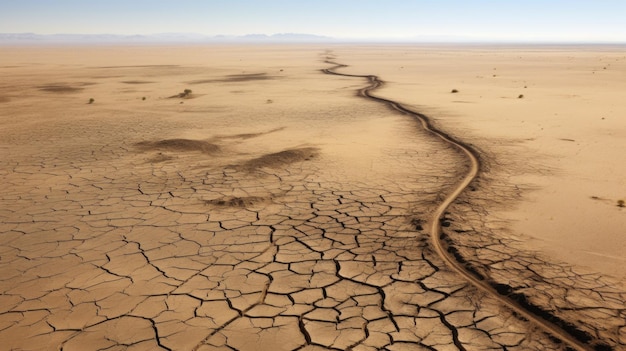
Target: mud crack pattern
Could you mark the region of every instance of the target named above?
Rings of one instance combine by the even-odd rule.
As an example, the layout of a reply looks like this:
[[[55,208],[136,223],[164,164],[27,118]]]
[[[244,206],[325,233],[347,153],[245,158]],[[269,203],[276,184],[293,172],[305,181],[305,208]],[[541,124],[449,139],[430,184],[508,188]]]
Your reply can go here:
[[[21,146],[29,156],[9,154],[1,160],[1,174],[5,186],[0,199],[0,276],[0,343],[9,350],[415,350],[562,350],[566,347],[524,321],[450,271],[428,244],[429,234],[421,227],[445,194],[449,193],[467,169],[461,155],[415,126],[416,143],[400,138],[396,146],[379,150],[396,173],[394,177],[355,177],[327,149],[310,146],[292,147],[269,153],[229,154],[229,146],[190,139],[154,139],[152,134],[139,144],[123,141],[123,131],[107,127],[97,131],[104,141],[80,148],[54,149],[56,140],[41,137],[28,147],[16,141],[33,139],[28,135],[7,136],[3,142]],[[70,128],[56,131],[60,139],[73,135]]]
[[[315,161],[303,161],[286,168],[265,170],[263,175],[229,168],[207,172],[181,170],[177,164],[155,164],[151,175],[116,168],[116,178],[93,178],[90,170],[74,170],[64,174],[35,165],[18,165],[13,169],[32,181],[37,177],[65,179],[52,187],[35,189],[29,194],[13,194],[12,219],[3,224],[3,327],[0,338],[11,349],[48,349],[40,345],[54,345],[63,350],[95,349],[236,350],[357,349],[559,349],[550,339],[527,332],[528,327],[443,267],[427,246],[427,234],[413,229],[414,206],[430,203],[438,197],[439,190],[424,193],[422,183],[438,184],[443,189],[456,179],[454,174],[446,178],[423,171],[402,183],[344,183],[315,168]],[[214,201],[234,195],[239,198],[263,199],[261,202]],[[58,210],[75,218],[72,223],[59,222],[55,217]]]

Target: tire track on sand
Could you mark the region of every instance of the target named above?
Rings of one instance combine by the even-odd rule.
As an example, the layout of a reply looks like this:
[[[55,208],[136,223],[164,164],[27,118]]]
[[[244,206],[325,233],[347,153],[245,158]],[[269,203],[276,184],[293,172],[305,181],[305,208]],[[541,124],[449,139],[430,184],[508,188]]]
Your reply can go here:
[[[501,294],[485,280],[469,271],[453,257],[448,253],[441,240],[441,222],[446,210],[477,176],[480,170],[480,161],[478,153],[470,146],[461,141],[434,127],[427,116],[409,109],[395,101],[375,96],[371,93],[383,85],[383,81],[374,75],[361,75],[340,73],[336,70],[349,66],[326,60],[326,63],[334,66],[321,70],[325,74],[357,78],[366,78],[370,84],[357,92],[361,96],[385,104],[401,113],[415,118],[420,122],[423,129],[456,148],[466,156],[471,166],[468,172],[452,193],[450,193],[438,207],[432,216],[430,230],[431,239],[434,249],[448,267],[462,276],[471,284],[480,290],[488,294],[518,314],[549,334],[561,340],[573,349],[581,351],[593,350],[590,346],[580,341],[559,326],[529,311],[507,296]]]

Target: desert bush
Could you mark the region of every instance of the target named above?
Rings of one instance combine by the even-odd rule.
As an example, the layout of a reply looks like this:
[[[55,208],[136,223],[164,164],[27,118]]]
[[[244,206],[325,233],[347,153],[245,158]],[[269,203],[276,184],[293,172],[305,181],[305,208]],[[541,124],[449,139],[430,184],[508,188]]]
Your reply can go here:
[[[96,101],[92,98],[90,98],[88,102],[88,104],[91,104],[95,102]]]
[[[456,89],[453,89],[452,88],[451,93],[457,93],[460,92]]]
[[[188,97],[192,92],[192,90],[190,89],[184,89],[184,91],[183,92],[178,94],[178,97],[183,98]]]
[[[524,95],[522,94],[521,93],[518,97],[518,99],[520,99],[524,98]]]
[[[184,89],[184,91],[175,95],[169,97],[170,99],[177,98],[190,98],[191,93],[192,95],[192,90],[190,89]],[[142,99],[145,100],[145,97]]]
[[[618,200],[617,202],[617,206],[622,208],[626,207],[626,204],[624,200]]]

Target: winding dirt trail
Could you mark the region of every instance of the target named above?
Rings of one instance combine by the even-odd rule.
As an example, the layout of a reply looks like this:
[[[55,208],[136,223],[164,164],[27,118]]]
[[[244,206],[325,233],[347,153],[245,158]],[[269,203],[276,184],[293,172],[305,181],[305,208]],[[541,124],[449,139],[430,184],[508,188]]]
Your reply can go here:
[[[541,329],[564,342],[571,348],[577,350],[593,350],[593,348],[580,341],[557,325],[529,311],[516,302],[505,295],[500,294],[489,282],[473,274],[449,254],[441,240],[441,222],[447,209],[478,175],[480,170],[480,159],[476,151],[469,145],[434,127],[427,116],[409,109],[395,101],[375,96],[371,93],[383,85],[383,81],[374,75],[361,75],[341,73],[335,71],[349,66],[326,60],[325,63],[335,65],[321,71],[326,74],[341,76],[368,79],[369,85],[357,91],[360,96],[385,104],[403,114],[416,118],[421,124],[424,130],[439,138],[443,141],[453,146],[466,156],[470,164],[470,168],[465,176],[452,192],[443,201],[438,207],[431,218],[430,229],[431,241],[436,252],[452,270],[464,277],[467,281],[478,289],[488,294],[509,308]]]

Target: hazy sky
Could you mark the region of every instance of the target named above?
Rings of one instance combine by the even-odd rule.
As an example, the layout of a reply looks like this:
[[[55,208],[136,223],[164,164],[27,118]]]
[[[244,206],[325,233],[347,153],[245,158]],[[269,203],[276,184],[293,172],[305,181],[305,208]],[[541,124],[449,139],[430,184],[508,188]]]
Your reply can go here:
[[[239,35],[253,33],[306,33],[345,38],[403,38],[448,36],[498,40],[581,41],[611,41],[626,42],[626,0],[464,0],[218,0],[0,0],[0,33],[32,32],[41,34],[68,33],[146,34],[180,32],[213,35]]]

